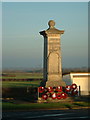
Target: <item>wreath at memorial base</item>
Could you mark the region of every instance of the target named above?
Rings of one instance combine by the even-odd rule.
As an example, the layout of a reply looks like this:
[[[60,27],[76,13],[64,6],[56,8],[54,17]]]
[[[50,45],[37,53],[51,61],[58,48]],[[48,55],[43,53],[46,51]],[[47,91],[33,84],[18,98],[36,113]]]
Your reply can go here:
[[[40,97],[45,100],[49,99],[47,98],[52,98],[53,100],[56,99],[60,100],[61,99],[65,99],[70,96],[77,96],[78,94],[78,88],[76,84],[75,83],[71,85],[68,85],[65,87],[60,86],[56,87],[52,87],[50,86],[46,88],[41,86],[38,88],[38,94],[39,96],[37,97]]]

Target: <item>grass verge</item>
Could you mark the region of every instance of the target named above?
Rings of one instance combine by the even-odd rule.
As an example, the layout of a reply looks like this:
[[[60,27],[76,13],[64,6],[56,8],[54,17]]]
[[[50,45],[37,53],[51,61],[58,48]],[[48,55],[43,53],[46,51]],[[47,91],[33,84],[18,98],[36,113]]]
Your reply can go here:
[[[89,107],[90,106],[90,102],[88,105],[86,102],[80,102],[68,103],[64,103],[60,102],[62,103],[34,103],[22,104],[8,103],[2,103],[2,109],[5,110],[35,110],[39,109],[37,110],[44,109],[55,109],[66,108],[70,109],[74,108],[78,107],[76,108],[81,107]]]

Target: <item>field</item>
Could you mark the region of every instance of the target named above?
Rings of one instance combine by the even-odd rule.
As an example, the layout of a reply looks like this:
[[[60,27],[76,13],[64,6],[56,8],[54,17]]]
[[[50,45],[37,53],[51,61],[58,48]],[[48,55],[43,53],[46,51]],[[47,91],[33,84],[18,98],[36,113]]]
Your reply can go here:
[[[37,81],[3,81],[2,83],[2,87],[6,88],[19,87],[27,87],[31,86],[34,87],[38,87],[39,86],[41,81],[39,80]]]
[[[5,110],[24,110],[41,109],[55,109],[66,108],[71,109],[77,107],[86,107],[90,106],[90,104],[86,101],[82,100],[82,98],[78,101],[70,102],[72,103],[67,102],[53,103],[37,103],[37,97],[38,99],[37,92],[37,87],[39,87],[41,80],[43,77],[42,73],[35,73],[19,72],[11,72],[7,73],[3,73],[2,79],[5,79],[5,81],[2,81],[2,109]],[[30,79],[29,81],[25,81],[25,80],[29,79]],[[27,91],[27,87],[28,89],[30,91]],[[22,81],[23,78],[24,81]]]
[[[2,76],[2,79],[30,79],[31,78],[36,79],[40,78],[39,79],[43,78],[43,74],[41,73],[35,73],[21,72],[14,72],[16,73],[13,72],[9,73],[11,72],[8,73],[4,72]],[[1,75],[0,77],[1,79]]]
[[[7,88],[16,87],[26,87],[30,86],[37,87],[40,85],[41,80],[39,80],[43,78],[42,73],[4,73],[2,77],[2,81],[3,79],[2,83],[2,87],[6,87],[4,88],[9,87]],[[29,79],[29,81],[26,80]],[[5,82],[4,80],[5,78]]]
[[[41,80],[40,80],[42,77],[42,73],[35,73],[19,72],[11,72],[7,73],[9,72],[4,72],[2,78],[2,92],[3,102],[7,101],[6,99],[12,98],[16,101],[21,100],[21,102],[24,98],[25,101],[33,102],[36,101],[37,97],[37,88],[39,87]],[[29,79],[29,81],[26,80]]]

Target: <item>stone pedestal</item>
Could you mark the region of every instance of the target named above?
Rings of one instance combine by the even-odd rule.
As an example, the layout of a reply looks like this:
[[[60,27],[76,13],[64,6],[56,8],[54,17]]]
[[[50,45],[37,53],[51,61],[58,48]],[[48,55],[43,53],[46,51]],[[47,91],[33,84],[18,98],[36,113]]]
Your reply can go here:
[[[54,27],[55,26],[55,22],[52,20],[51,19],[48,23],[49,27],[47,30],[43,31],[40,32],[41,36],[42,34],[44,38],[44,72],[43,70],[44,76],[44,82],[43,80],[41,86],[49,87],[50,86],[54,87],[55,85],[55,87],[60,86],[66,86],[65,82],[63,81],[62,80],[62,71],[61,56],[61,46],[60,42],[61,34],[65,33],[64,32],[63,30],[59,30]]]
[[[39,97],[37,102],[40,103],[46,103],[53,102],[51,103],[55,102],[59,102],[57,103],[62,102],[62,103],[69,102],[73,102],[74,101],[72,97],[68,97],[65,99],[59,99],[61,100],[49,98],[46,100],[43,99]]]

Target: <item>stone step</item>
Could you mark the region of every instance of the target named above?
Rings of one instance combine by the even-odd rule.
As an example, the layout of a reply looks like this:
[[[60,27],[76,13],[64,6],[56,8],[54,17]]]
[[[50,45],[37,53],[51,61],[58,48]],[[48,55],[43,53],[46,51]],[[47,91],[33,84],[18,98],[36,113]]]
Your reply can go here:
[[[42,99],[44,98],[39,97],[37,101],[39,103],[54,102],[73,102],[73,98],[72,97],[68,97],[65,99],[59,99],[61,100],[56,99],[52,99],[51,97],[46,100]]]

